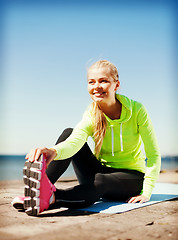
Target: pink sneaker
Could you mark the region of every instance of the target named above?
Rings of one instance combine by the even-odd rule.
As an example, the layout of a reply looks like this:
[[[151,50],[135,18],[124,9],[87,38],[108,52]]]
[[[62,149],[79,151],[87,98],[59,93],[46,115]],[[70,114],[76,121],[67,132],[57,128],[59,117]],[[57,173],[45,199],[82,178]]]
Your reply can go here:
[[[11,203],[14,208],[19,209],[24,209],[24,202],[25,196],[19,196],[15,197]]]
[[[25,196],[30,198],[24,198],[24,207],[26,210],[25,212],[29,215],[37,216],[40,213],[49,208],[50,203],[50,199],[56,190],[55,186],[51,183],[46,174],[46,161],[43,154],[41,156],[38,161],[33,162],[26,161],[25,164],[23,171],[24,176],[25,190],[24,188]]]

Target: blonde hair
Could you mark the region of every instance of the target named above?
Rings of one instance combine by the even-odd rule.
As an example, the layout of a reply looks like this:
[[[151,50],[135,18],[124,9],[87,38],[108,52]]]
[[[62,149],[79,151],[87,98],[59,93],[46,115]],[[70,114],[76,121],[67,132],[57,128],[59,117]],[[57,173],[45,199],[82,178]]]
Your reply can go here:
[[[104,137],[106,132],[107,124],[106,118],[103,112],[99,106],[96,102],[92,102],[92,107],[95,119],[94,130],[95,151],[96,158],[97,157],[98,157],[100,152]],[[119,79],[118,71],[114,64],[106,60],[100,60],[91,65],[89,69],[88,68],[88,73],[91,69],[96,68],[104,68],[108,69],[114,81],[118,81]]]

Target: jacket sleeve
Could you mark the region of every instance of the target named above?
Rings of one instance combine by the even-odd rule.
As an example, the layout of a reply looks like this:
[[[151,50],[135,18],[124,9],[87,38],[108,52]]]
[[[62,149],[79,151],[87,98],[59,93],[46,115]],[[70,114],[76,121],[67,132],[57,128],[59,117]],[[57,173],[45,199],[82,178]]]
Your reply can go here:
[[[52,148],[56,150],[57,154],[57,155],[54,160],[61,160],[66,159],[71,157],[79,151],[85,143],[87,141],[88,137],[92,135],[92,122],[91,117],[89,113],[89,111],[86,111],[83,116],[82,120],[77,124],[72,133],[66,140],[52,147]]]
[[[161,158],[159,149],[155,132],[151,120],[147,111],[145,107],[142,105],[138,113],[138,127],[144,146],[147,159],[147,163],[145,176],[143,184],[143,188],[141,194],[142,194],[150,199],[155,183],[158,177],[160,172],[161,162]]]

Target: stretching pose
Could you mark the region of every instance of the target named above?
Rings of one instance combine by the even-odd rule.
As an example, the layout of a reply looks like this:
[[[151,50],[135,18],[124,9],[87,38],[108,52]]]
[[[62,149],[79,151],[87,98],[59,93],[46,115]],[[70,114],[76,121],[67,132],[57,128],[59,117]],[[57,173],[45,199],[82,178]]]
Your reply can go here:
[[[144,202],[149,200],[156,180],[157,180],[160,170],[161,158],[153,126],[149,116],[144,106],[139,102],[132,100],[125,96],[116,93],[120,85],[117,68],[113,64],[106,60],[102,60],[93,64],[88,70],[87,78],[88,82],[88,91],[93,101],[86,110],[81,121],[76,126],[74,129],[66,128],[57,141],[56,145],[50,148],[37,148],[30,151],[26,156],[27,161],[24,169],[25,195],[21,200],[27,214],[32,215],[36,215],[49,208],[52,203],[59,207],[78,208],[87,207],[102,198],[118,201],[128,201],[129,203]],[[53,185],[68,168],[70,162],[72,162],[79,184],[79,185],[66,189],[58,189]],[[93,153],[87,144],[87,140],[90,135],[93,139],[96,145]],[[143,141],[147,159],[145,163],[145,157],[141,150],[141,142]],[[13,202],[14,207],[19,207],[17,200]],[[43,155],[43,159],[39,161],[40,155]]]

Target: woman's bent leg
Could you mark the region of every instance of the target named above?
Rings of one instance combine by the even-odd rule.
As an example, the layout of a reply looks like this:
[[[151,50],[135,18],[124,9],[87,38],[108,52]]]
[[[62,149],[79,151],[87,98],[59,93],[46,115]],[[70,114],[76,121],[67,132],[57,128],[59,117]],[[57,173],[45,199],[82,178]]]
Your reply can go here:
[[[72,158],[72,162],[74,170],[76,174],[78,180],[80,184],[87,184],[91,182],[94,182],[95,174],[101,172],[103,167],[101,164],[93,154],[90,148],[86,142],[82,148],[81,148],[79,152],[75,154]]]
[[[64,172],[65,172],[69,165],[72,160],[72,163],[78,180],[80,184],[83,184],[88,183],[92,181],[93,182],[95,174],[100,171],[101,166],[102,167],[101,163],[99,162],[93,154],[89,147],[87,143],[84,144],[84,145],[75,155],[68,159],[62,160],[55,160],[50,163],[46,172],[48,177],[52,183],[55,183]],[[64,130],[60,137],[59,138],[56,144],[57,144],[65,140],[69,137],[72,132],[73,128],[69,128],[65,130]]]
[[[99,200],[101,197],[108,198],[112,200],[126,200],[130,197],[137,195],[141,192],[143,181],[144,174],[137,171],[131,170],[114,169],[105,167],[98,161],[91,151],[86,142],[83,147],[76,154],[70,158],[65,160],[60,160],[52,161],[49,166],[46,172],[48,176],[52,183],[55,183],[59,177],[63,174],[69,165],[71,161],[74,167],[78,180],[80,184],[74,187],[68,189],[62,190],[57,189],[55,193],[56,203],[59,207],[79,208],[88,206]],[[59,138],[56,144],[60,143],[70,136],[72,129],[66,129]]]
[[[134,170],[130,170],[124,169],[120,171],[107,174],[102,174],[101,176],[103,184],[104,185],[106,190],[102,197],[105,198],[118,201],[118,200],[123,201],[125,201],[134,196],[139,195],[141,191],[143,186],[144,174],[140,172]]]
[[[71,158],[63,160],[53,160],[49,165],[46,171],[46,173],[48,177],[53,184],[58,180],[61,175],[65,172],[69,165],[71,161]],[[65,129],[58,139],[56,143],[57,144],[64,141],[69,137],[72,132],[73,129],[72,128],[69,128]]]
[[[92,183],[78,185],[74,187],[67,189],[63,190],[59,190],[59,189],[55,192],[56,204],[61,207],[78,208],[86,207],[93,204],[94,202],[98,201],[101,197],[106,198],[117,201],[125,201],[129,198],[133,196],[137,195],[141,192],[143,183],[144,174],[136,171],[128,170],[117,171],[119,172],[105,173],[98,173],[95,175],[94,182]]]

